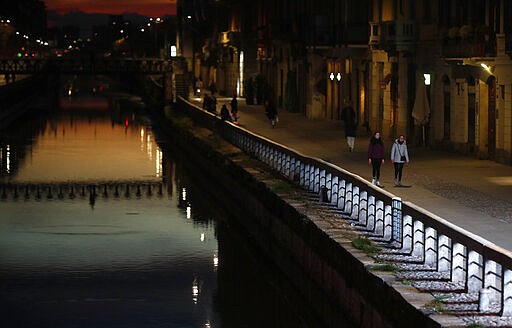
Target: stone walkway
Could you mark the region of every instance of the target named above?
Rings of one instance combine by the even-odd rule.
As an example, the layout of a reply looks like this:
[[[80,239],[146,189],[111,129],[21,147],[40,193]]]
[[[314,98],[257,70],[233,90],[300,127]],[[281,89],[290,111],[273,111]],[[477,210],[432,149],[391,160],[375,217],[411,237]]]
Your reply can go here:
[[[436,151],[421,147],[409,148],[411,163],[404,168],[403,182],[412,188],[397,188],[393,186],[393,166],[387,158],[381,172],[381,180],[386,190],[435,214],[465,229],[486,239],[507,250],[512,252],[512,167],[487,160],[481,160],[449,152]],[[345,142],[343,122],[326,120],[309,120],[304,118],[302,114],[279,111],[279,123],[273,129],[265,115],[263,105],[247,105],[239,98],[239,122],[240,126],[298,151],[306,155],[323,159],[367,179],[371,178],[371,171],[367,159],[367,150],[370,134],[363,131],[359,131],[354,152],[349,152]],[[230,98],[218,98],[218,112],[223,103],[229,104]],[[385,139],[386,153],[389,154],[392,142]],[[196,103],[200,103],[201,99],[195,99]]]
[[[453,223],[487,239],[509,250],[512,249],[511,233],[512,229],[512,167],[489,161],[479,160],[451,153],[435,151],[419,148],[410,148],[411,165],[406,167],[404,182],[411,184],[412,188],[396,188],[392,186],[393,171],[389,161],[383,168],[381,181],[385,184],[385,189],[407,201],[412,202]],[[240,126],[310,156],[325,160],[368,179],[371,172],[367,162],[366,148],[370,135],[365,133],[357,139],[355,152],[348,152],[344,138],[342,122],[319,120],[306,120],[302,115],[284,112],[279,114],[280,120],[277,127],[273,128],[265,116],[263,106],[248,106],[242,103],[240,107]],[[426,304],[418,298],[418,306],[433,315],[447,311],[456,315],[468,325],[494,326],[501,327],[512,325],[512,318],[495,316],[492,303],[489,313],[481,314],[478,308],[478,294],[469,294],[464,292],[464,287],[450,281],[450,277],[422,264],[409,254],[403,254],[385,244],[374,241],[384,248],[376,258],[396,268],[396,279],[434,297],[435,302]],[[329,215],[312,216],[312,220],[333,238],[339,235],[351,234],[355,225],[347,215],[335,211]],[[230,100],[220,98],[218,107]],[[455,322],[445,322],[446,326],[458,325],[454,316]],[[322,205],[318,199],[314,199],[315,208]],[[446,320],[451,316],[440,316]],[[315,212],[325,210],[317,208]],[[310,195],[313,200],[317,195]]]

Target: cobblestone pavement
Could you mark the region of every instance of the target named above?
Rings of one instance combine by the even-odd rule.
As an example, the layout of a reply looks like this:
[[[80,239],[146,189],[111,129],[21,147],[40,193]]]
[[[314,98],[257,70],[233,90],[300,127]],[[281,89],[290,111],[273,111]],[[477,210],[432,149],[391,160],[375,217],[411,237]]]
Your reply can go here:
[[[512,166],[504,165],[488,160],[480,160],[451,152],[434,151],[423,147],[409,147],[411,162],[404,169],[403,183],[413,186],[409,188],[393,188],[393,168],[389,160],[383,165],[381,180],[386,190],[400,197],[405,201],[410,201],[439,216],[512,252]],[[368,165],[367,150],[370,134],[359,129],[354,152],[349,152],[345,142],[343,122],[327,120],[309,120],[304,118],[302,114],[279,111],[279,124],[273,129],[265,115],[262,105],[246,105],[243,100],[239,100],[239,125],[245,128],[307,155],[319,158],[337,165],[366,179],[371,178],[371,169]],[[218,109],[225,103],[229,104],[230,98],[218,98]],[[386,153],[389,153],[393,140],[385,140]]]
[[[512,167],[485,160],[480,160],[448,152],[433,151],[423,147],[410,147],[411,164],[406,167],[403,181],[412,188],[396,188],[392,186],[393,172],[390,162],[384,165],[381,178],[386,190],[435,214],[508,250],[512,250],[512,200]],[[247,106],[242,103],[239,110],[240,126],[310,156],[322,159],[368,179],[371,172],[367,162],[367,146],[370,135],[364,132],[358,137],[354,152],[349,152],[345,143],[342,121],[307,120],[299,114],[280,112],[278,126],[273,128],[265,117],[262,106]],[[457,326],[464,324],[491,327],[512,327],[512,317],[496,317],[499,304],[490,304],[490,312],[480,313],[478,307],[478,294],[464,292],[464,286],[449,281],[445,274],[418,262],[412,255],[390,247],[385,242],[373,241],[383,249],[375,257],[378,262],[388,263],[397,268],[396,281],[415,287],[421,294],[433,297],[432,301],[426,303],[421,295],[411,293],[409,301],[420,306],[424,312],[433,315],[447,312],[457,315],[443,324],[447,326]],[[352,240],[357,234],[356,225],[350,216],[330,208],[323,208],[316,195],[308,195],[314,200],[303,207],[309,218],[335,240]],[[392,142],[388,139],[385,143],[388,153]],[[220,98],[218,106],[231,100]]]

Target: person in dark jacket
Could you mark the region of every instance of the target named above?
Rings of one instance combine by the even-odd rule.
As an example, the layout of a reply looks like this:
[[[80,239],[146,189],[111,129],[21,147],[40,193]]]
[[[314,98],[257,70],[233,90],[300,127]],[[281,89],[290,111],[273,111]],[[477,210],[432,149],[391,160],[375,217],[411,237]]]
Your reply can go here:
[[[224,103],[221,108],[220,115],[221,119],[227,121],[232,122],[232,119],[230,115],[229,111],[226,105]]]
[[[270,121],[272,127],[273,129],[278,121],[277,110],[277,109],[274,103],[270,101],[267,101],[265,104],[265,111],[267,116]]]
[[[394,172],[395,170],[394,178],[394,182],[395,186],[402,186],[401,182],[402,178],[402,173],[404,164],[409,163],[409,157],[408,150],[406,142],[404,135],[400,135],[398,139],[396,139],[392,147],[391,152],[391,161],[394,165]]]
[[[381,166],[384,162],[384,146],[379,132],[375,132],[370,141],[368,149],[368,161],[372,168],[372,184],[379,186],[381,186],[380,181],[380,170]]]
[[[232,99],[230,104],[231,106],[231,114],[234,121],[236,124],[238,121],[238,102],[235,94]]]
[[[356,114],[354,110],[352,105],[352,101],[348,101],[346,105],[343,109],[341,113],[341,117],[344,121],[345,127],[345,134],[348,148],[351,153],[353,151],[355,142],[357,125],[356,120]]]

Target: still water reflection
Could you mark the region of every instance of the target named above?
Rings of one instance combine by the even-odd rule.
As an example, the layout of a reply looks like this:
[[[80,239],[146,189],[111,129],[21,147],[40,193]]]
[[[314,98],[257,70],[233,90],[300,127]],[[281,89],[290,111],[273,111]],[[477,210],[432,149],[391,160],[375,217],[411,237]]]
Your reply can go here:
[[[239,233],[228,228],[207,199],[190,178],[190,163],[182,164],[170,150],[160,148],[146,119],[135,113],[77,106],[54,111],[46,118],[29,120],[1,135],[1,172],[4,189],[0,203],[0,304],[3,322],[15,327],[264,327],[321,326],[304,311],[305,306],[282,293],[276,282],[282,279],[254,250]],[[49,197],[48,193],[61,187],[68,188],[62,197]],[[91,203],[91,186],[97,186],[98,192]],[[77,186],[72,198],[68,186]],[[130,191],[116,193],[118,186]],[[87,185],[83,194],[78,191],[81,186]],[[20,196],[14,193],[14,188],[19,188]]]

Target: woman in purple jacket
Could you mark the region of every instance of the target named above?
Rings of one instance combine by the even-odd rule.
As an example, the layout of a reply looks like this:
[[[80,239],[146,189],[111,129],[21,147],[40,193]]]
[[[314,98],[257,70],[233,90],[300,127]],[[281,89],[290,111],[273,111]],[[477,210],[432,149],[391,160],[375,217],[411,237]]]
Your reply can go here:
[[[368,161],[371,166],[372,164],[372,184],[379,186],[381,186],[379,181],[380,177],[380,170],[381,166],[384,162],[384,146],[379,132],[375,132],[370,141],[368,151]]]

